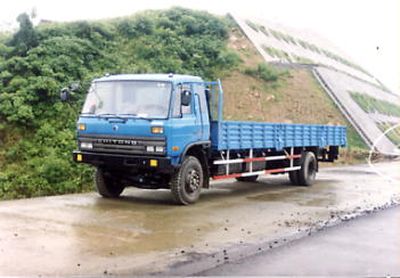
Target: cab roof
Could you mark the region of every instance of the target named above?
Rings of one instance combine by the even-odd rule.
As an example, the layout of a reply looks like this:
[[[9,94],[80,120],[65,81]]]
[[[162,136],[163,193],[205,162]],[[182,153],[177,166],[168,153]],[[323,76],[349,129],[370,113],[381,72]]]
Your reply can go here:
[[[94,80],[95,82],[112,81],[150,81],[179,82],[203,82],[202,78],[201,78],[197,76],[188,75],[172,74],[121,74],[117,75],[111,75],[102,77]]]

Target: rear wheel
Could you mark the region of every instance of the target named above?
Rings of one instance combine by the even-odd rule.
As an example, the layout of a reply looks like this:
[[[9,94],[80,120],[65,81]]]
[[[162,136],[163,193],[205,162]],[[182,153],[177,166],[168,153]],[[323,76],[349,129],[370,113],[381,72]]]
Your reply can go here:
[[[240,177],[236,178],[237,181],[244,182],[256,182],[256,181],[258,177],[258,175],[253,175],[255,176]]]
[[[287,174],[289,174],[289,178],[292,184],[295,185],[299,185],[299,179],[298,174],[299,170],[295,170],[297,171],[291,171]]]
[[[196,202],[199,198],[202,186],[204,182],[204,178],[202,166],[200,162],[196,157],[192,156],[186,157],[177,173],[173,177],[170,185],[172,194],[176,203],[183,205],[188,205]]]
[[[298,184],[304,186],[309,186],[313,184],[315,182],[316,174],[318,167],[318,163],[315,154],[312,152],[305,152],[302,161],[301,168],[298,172]]]
[[[96,188],[99,194],[104,197],[107,198],[118,198],[124,189],[124,186],[119,183],[117,179],[113,178],[110,174],[105,172],[103,169],[97,167],[95,175],[95,180]]]

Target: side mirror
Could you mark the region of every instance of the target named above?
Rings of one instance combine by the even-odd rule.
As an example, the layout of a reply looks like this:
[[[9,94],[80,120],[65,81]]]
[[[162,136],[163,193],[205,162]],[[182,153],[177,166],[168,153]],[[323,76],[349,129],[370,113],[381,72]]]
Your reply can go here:
[[[68,88],[65,88],[61,89],[60,93],[60,97],[61,101],[67,101],[69,99],[70,95],[70,90]]]
[[[60,97],[61,101],[67,101],[71,97],[71,93],[73,96],[73,92],[77,91],[80,87],[80,83],[78,82],[74,82],[66,87],[62,88],[60,92]]]
[[[186,90],[184,90],[183,92],[182,90],[181,97],[181,105],[185,106],[189,106],[191,102],[191,95],[192,95],[190,91]]]

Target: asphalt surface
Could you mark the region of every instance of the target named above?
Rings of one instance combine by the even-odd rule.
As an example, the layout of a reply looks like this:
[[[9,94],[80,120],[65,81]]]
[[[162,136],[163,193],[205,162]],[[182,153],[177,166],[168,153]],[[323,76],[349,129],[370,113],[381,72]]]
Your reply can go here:
[[[336,276],[381,277],[387,276],[400,277],[400,206],[383,211],[361,217],[350,222],[346,222],[307,237],[292,242],[285,245],[239,261],[234,263],[228,263],[211,270],[197,274],[203,276]]]
[[[57,276],[73,275],[77,276],[161,274],[166,275],[189,275],[209,269],[228,261],[234,261],[270,248],[276,248],[292,240],[315,233],[327,226],[335,225],[355,217],[389,207],[400,202],[400,163],[381,163],[374,169],[367,165],[321,168],[316,184],[311,187],[291,187],[286,176],[265,177],[255,184],[231,181],[213,182],[212,189],[204,191],[199,202],[194,205],[183,207],[174,205],[169,191],[161,190],[157,191],[132,189],[125,191],[121,199],[113,200],[100,198],[96,193],[78,194],[0,202],[0,276],[13,275],[24,276],[28,275]]]

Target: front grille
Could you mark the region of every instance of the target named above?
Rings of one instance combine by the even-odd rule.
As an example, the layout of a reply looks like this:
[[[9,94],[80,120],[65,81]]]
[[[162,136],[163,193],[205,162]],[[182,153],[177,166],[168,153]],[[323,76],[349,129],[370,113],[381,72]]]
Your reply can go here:
[[[89,151],[103,153],[128,154],[135,154],[164,155],[166,147],[166,141],[164,137],[143,137],[121,136],[94,135],[93,135],[80,135],[78,138],[79,147],[82,142],[89,142],[93,144],[93,149],[84,151]],[[164,148],[164,152],[146,152],[146,146],[161,146]]]

